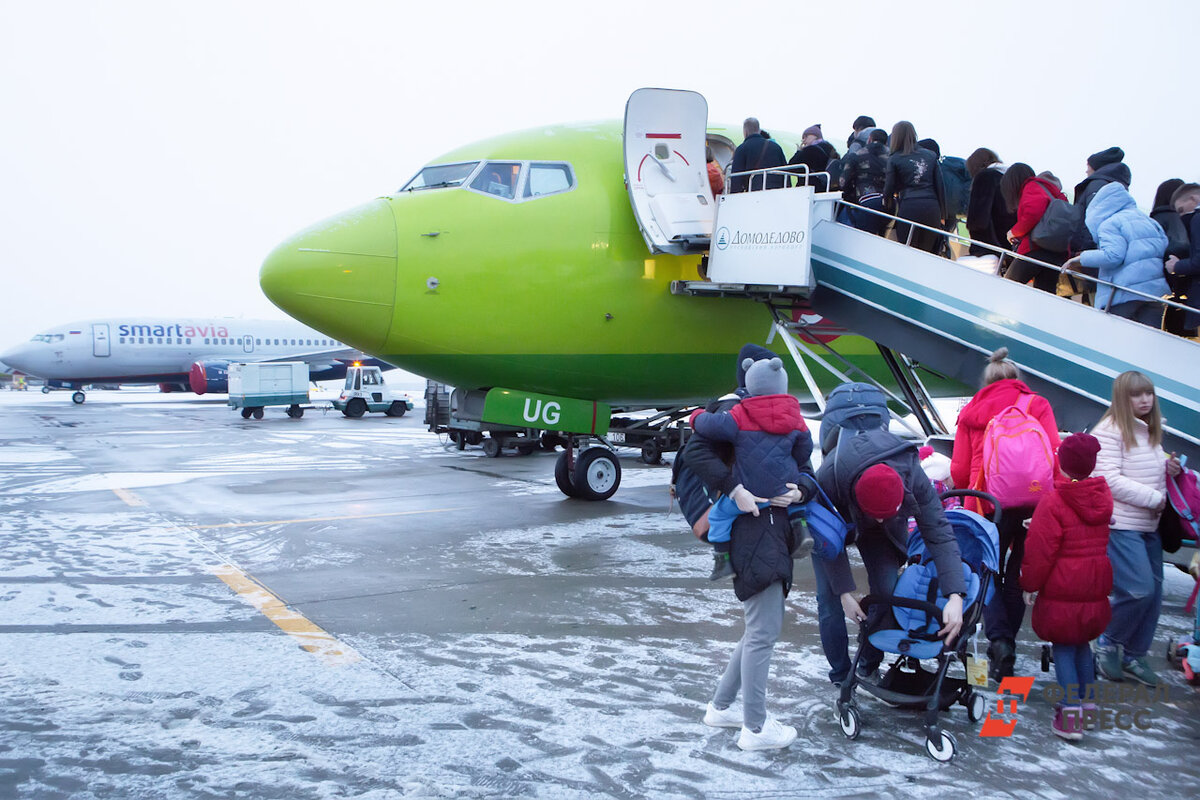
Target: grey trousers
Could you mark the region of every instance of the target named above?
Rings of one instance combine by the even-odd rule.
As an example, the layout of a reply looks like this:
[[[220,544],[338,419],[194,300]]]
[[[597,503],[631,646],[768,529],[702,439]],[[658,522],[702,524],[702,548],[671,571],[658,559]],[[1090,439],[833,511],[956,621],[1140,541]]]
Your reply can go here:
[[[773,648],[781,632],[784,612],[784,595],[782,582],[777,581],[743,603],[744,619],[744,633],[734,650],[712,700],[713,705],[722,709],[730,706],[736,698],[740,688],[743,700],[743,725],[752,730],[760,730],[766,719],[766,690]]]

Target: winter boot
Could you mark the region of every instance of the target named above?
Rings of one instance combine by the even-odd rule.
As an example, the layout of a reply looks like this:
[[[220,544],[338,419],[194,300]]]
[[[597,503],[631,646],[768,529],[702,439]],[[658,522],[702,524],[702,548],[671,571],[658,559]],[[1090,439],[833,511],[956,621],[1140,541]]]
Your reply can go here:
[[[989,677],[998,684],[1003,678],[1013,676],[1015,664],[1015,643],[1008,639],[996,639],[991,642],[988,647],[989,669]]]
[[[1083,712],[1081,706],[1056,706],[1054,718],[1052,724],[1052,732],[1059,737],[1069,741],[1080,741],[1083,737]]]
[[[812,553],[814,546],[814,541],[808,529],[807,518],[800,513],[791,520],[791,529],[793,534],[794,544],[791,554],[792,558],[796,560],[804,559]]]
[[[714,555],[714,565],[709,577],[709,581],[717,581],[726,578],[734,577],[735,573],[732,567],[730,554],[717,551]]]

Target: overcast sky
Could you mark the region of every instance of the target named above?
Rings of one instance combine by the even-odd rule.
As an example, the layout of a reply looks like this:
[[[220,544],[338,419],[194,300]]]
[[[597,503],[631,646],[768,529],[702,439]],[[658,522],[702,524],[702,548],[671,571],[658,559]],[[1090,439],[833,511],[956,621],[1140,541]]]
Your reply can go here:
[[[965,156],[978,145],[1056,173],[1069,188],[1082,178],[1085,156],[1115,143],[1126,149],[1135,198],[1148,210],[1157,183],[1170,177],[1200,180],[1198,73],[1200,2],[1193,0],[1126,2],[791,2],[787,3],[631,2],[229,2],[0,0],[0,350],[52,325],[84,318],[139,314],[282,317],[260,292],[256,278],[262,258],[283,238],[325,216],[395,190],[424,163],[461,144],[516,129],[581,119],[620,118],[629,92],[643,85],[695,89],[707,96],[711,121],[736,123],[752,113],[767,127],[798,131],[817,121],[840,147],[854,117],[865,112],[887,127],[902,118],[941,143],[943,153]]]

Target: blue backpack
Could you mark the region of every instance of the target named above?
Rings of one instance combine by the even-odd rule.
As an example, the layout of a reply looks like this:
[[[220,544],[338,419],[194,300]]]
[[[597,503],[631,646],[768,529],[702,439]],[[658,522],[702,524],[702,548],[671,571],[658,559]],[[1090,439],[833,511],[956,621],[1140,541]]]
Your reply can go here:
[[[814,542],[813,556],[826,561],[833,561],[844,549],[849,530],[849,527],[823,490],[813,480],[812,484],[816,489],[816,495],[803,505],[797,514],[802,515]]]

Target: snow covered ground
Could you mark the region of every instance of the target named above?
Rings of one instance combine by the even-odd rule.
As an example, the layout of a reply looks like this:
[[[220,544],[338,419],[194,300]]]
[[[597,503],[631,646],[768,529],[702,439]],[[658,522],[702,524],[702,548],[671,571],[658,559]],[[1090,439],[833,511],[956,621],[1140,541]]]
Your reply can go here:
[[[740,629],[740,608],[728,587],[708,584],[708,556],[666,506],[667,471],[627,458],[622,491],[609,503],[570,502],[554,490],[551,455],[485,459],[476,448],[459,454],[410,417],[348,420],[332,414],[245,422],[218,404],[162,396],[96,392],[78,408],[61,395],[0,398],[0,797],[41,798],[511,798],[623,798],[932,797],[953,793],[977,797],[1194,797],[1199,697],[1161,657],[1166,638],[1191,628],[1181,609],[1192,582],[1171,568],[1153,662],[1169,685],[1169,702],[1153,705],[1151,729],[1101,731],[1072,746],[1052,737],[1035,639],[1025,635],[1017,672],[1037,679],[1011,738],[982,739],[960,706],[944,717],[960,748],[955,761],[941,766],[925,755],[919,717],[862,697],[863,733],[853,742],[841,736],[816,631],[811,571],[801,563],[772,674],[768,709],[801,732],[789,751],[742,754],[732,731],[705,728],[699,718]],[[342,657],[326,658],[296,617],[333,637]],[[231,571],[259,588],[247,593],[227,579]]]

